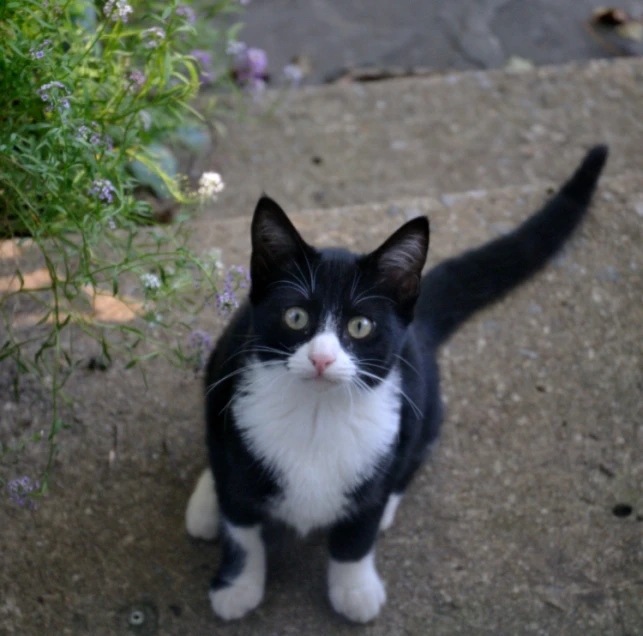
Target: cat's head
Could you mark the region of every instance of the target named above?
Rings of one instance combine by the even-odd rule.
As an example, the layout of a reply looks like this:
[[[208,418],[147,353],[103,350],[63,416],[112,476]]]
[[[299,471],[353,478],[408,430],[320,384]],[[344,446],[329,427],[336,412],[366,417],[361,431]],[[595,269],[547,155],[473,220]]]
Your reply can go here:
[[[425,216],[407,222],[373,252],[358,256],[342,249],[316,249],[305,242],[277,203],[263,196],[257,204],[252,223],[252,243],[250,300],[253,313],[254,340],[251,348],[261,360],[282,361],[290,373],[304,381],[318,383],[320,388],[347,383],[358,386],[373,386],[386,377],[395,364],[419,294],[421,274],[426,259],[429,241],[429,224]]]

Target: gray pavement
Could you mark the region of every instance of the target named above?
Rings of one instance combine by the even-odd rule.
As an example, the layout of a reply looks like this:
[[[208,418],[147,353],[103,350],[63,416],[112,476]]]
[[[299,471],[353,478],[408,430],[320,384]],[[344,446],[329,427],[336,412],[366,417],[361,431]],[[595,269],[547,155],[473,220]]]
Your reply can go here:
[[[218,545],[189,541],[183,526],[184,508],[195,479],[204,464],[201,381],[192,375],[155,362],[148,375],[148,389],[136,369],[126,370],[118,358],[107,372],[79,370],[68,387],[73,403],[72,428],[61,433],[51,494],[34,513],[0,500],[0,633],[33,636],[49,634],[207,636],[366,634],[373,636],[477,635],[643,635],[642,452],[642,282],[641,221],[643,182],[640,174],[603,179],[590,219],[564,256],[535,281],[470,323],[444,350],[441,358],[447,413],[441,444],[403,501],[395,525],[380,541],[377,560],[390,599],[379,618],[370,626],[355,628],[334,615],[326,598],[323,538],[272,544],[266,602],[240,623],[224,624],[213,616],[205,591],[219,557]],[[431,263],[483,241],[523,218],[546,197],[546,186],[523,186],[447,197],[403,200],[292,215],[307,240],[320,244],[339,243],[357,251],[372,248],[408,217],[422,212],[440,222],[432,238]],[[248,264],[248,219],[213,219],[206,213],[196,221],[195,249],[221,245],[228,264]],[[30,435],[46,423],[50,408],[47,392],[27,379],[20,402],[5,400],[1,410],[2,431]],[[32,448],[20,458],[15,471],[28,473],[47,449]],[[204,314],[201,327],[218,334],[222,321]],[[0,366],[0,391],[8,395],[12,374]],[[77,352],[96,353],[82,337],[76,342]],[[134,613],[144,624],[136,629],[127,623]]]
[[[343,68],[360,66],[417,66],[443,70],[487,69],[504,66],[511,56],[522,56],[537,65],[562,63],[608,56],[609,52],[588,34],[584,24],[596,7],[607,4],[597,0],[328,0],[255,0],[248,5],[242,37],[249,45],[264,48],[268,53],[271,70],[278,82],[281,69],[296,55],[309,56],[313,66],[308,82],[319,83]],[[622,0],[615,4],[635,17],[643,17],[643,3],[639,0]]]

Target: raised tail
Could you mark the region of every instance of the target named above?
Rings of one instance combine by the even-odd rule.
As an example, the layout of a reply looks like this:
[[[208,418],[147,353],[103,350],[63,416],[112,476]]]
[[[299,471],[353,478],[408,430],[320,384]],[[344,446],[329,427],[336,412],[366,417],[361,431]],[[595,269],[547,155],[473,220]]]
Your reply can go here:
[[[429,324],[436,346],[446,341],[460,325],[478,310],[495,302],[539,271],[559,250],[570,237],[585,215],[608,155],[608,147],[601,145],[592,148],[568,182],[537,212],[511,233],[455,258],[444,261],[429,272],[423,279],[417,309],[418,320]]]

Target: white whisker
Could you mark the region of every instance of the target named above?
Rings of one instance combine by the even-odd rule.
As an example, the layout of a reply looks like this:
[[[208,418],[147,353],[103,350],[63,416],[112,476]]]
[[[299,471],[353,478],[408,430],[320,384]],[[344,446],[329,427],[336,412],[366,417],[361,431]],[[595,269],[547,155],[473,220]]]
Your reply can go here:
[[[409,405],[413,410],[414,414],[419,418],[423,417],[422,416],[422,412],[419,408],[403,390],[398,386],[397,390],[406,400]],[[360,375],[381,381],[383,379],[378,376],[372,373],[365,371],[362,369],[358,369],[357,373]]]
[[[309,292],[306,294],[306,298],[310,298],[314,290],[312,286],[307,286],[305,280],[305,276],[298,263],[293,261],[294,266],[296,267],[298,272],[301,278],[295,277],[298,283],[300,283],[303,288],[308,288]],[[310,265],[306,256],[306,260],[310,271]],[[312,284],[312,278],[311,281]]]
[[[275,282],[270,284],[278,287],[291,288],[300,293],[307,299],[309,299],[310,295],[307,289],[299,282],[292,281],[284,279]]]
[[[394,354],[394,356],[404,363],[412,370],[417,374],[420,379],[422,377],[419,371],[405,358],[402,355],[398,354]]]
[[[360,279],[361,279],[361,273],[359,270],[355,270],[353,277],[353,280],[350,292],[350,296],[351,300],[353,299],[356,289]]]
[[[356,305],[367,300],[382,300],[394,304],[394,300],[388,297],[381,295],[368,295],[366,296],[360,295],[357,300],[355,300],[353,304]]]
[[[251,368],[259,366],[277,366],[285,364],[283,361],[268,361],[266,362],[256,362],[245,365],[225,375],[225,376],[206,388],[206,397],[218,386],[225,381]]]

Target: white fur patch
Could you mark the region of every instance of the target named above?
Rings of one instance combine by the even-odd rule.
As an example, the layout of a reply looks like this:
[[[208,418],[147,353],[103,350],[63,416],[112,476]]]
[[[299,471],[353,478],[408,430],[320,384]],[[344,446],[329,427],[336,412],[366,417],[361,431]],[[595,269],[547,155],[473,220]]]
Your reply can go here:
[[[387,502],[379,527],[380,531],[387,531],[393,524],[398,507],[402,499],[402,496],[397,494],[391,494]]]
[[[266,565],[265,550],[261,534],[261,526],[259,525],[249,528],[238,527],[231,524],[226,524],[226,530],[234,541],[240,545],[245,553],[244,567],[241,573],[230,586],[214,591],[210,591],[210,599],[214,612],[224,620],[231,620],[238,619],[257,607],[263,599],[265,584]]]
[[[375,568],[374,561],[374,553],[372,552],[360,560],[353,562],[342,562],[331,559],[329,565],[328,579],[330,600],[333,607],[336,611],[352,621],[362,623],[368,622],[376,617],[386,600],[386,594],[384,586]]]
[[[287,368],[270,366],[252,365],[243,376],[249,391],[232,404],[237,424],[252,451],[274,470],[283,492],[272,504],[269,513],[293,526],[302,536],[314,528],[327,526],[337,521],[346,513],[349,502],[348,494],[376,470],[378,460],[389,451],[398,434],[401,402],[399,395],[400,377],[395,370],[374,389],[360,391],[348,383],[319,379],[303,379],[295,361]],[[343,351],[337,357],[338,375],[348,374],[341,355],[348,357]],[[306,357],[306,367],[313,367]]]
[[[185,518],[187,531],[190,536],[206,540],[213,540],[218,536],[219,526],[219,511],[213,476],[211,471],[208,467],[201,475],[187,505]]]
[[[358,368],[349,355],[343,350],[337,337],[332,331],[327,330],[316,335],[309,341],[300,346],[290,357],[287,364],[289,371],[306,380],[316,379],[318,375],[314,365],[310,360],[317,355],[323,355],[331,357],[335,361],[324,371],[323,378],[330,382],[350,382],[355,376]]]

